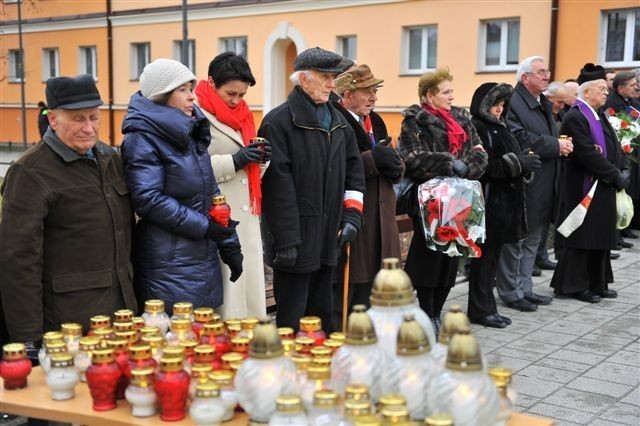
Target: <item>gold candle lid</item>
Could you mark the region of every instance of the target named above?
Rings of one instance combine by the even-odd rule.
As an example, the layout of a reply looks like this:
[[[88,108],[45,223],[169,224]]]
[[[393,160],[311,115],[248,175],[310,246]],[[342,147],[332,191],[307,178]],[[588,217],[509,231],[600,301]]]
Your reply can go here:
[[[224,204],[226,203],[226,199],[225,195],[216,195],[212,197],[212,203],[216,205],[220,204]]]
[[[241,320],[241,329],[246,330],[253,330],[258,323],[259,323],[259,319],[255,317],[248,317]]]
[[[337,406],[339,401],[339,397],[337,393],[332,390],[324,389],[314,391],[313,401],[313,405],[319,407],[333,407]]]
[[[437,413],[428,416],[425,420],[425,426],[454,426],[454,421],[452,417],[448,414],[442,413]]]
[[[224,321],[224,323],[227,328],[231,325],[236,325],[240,327],[241,327],[241,319],[237,318],[232,318]]]
[[[91,360],[93,364],[104,363],[109,363],[114,361],[115,355],[113,349],[109,348],[102,349],[97,349],[92,351],[92,355]]]
[[[370,400],[369,391],[368,385],[360,384],[350,384],[346,386],[345,393],[345,400]]]
[[[372,305],[381,306],[402,306],[414,303],[415,299],[414,290],[409,277],[405,271],[400,268],[400,262],[398,258],[385,258],[383,261],[383,268],[374,276],[373,286],[370,299]]]
[[[249,352],[249,346],[251,341],[248,337],[236,336],[231,339],[232,351],[235,352],[242,353],[244,354]]]
[[[395,405],[393,406],[385,406],[381,411],[382,416],[385,423],[389,423],[393,424],[409,420],[409,412],[406,406],[401,406]]]
[[[226,326],[227,330],[228,333],[230,337],[235,337],[241,330],[241,324],[237,324],[233,323],[234,324],[229,324]]]
[[[225,327],[223,323],[217,322],[213,322],[215,323],[205,323],[203,326],[202,334],[205,335],[211,335],[215,336],[224,334],[225,332]]]
[[[178,346],[168,346],[164,348],[163,349],[162,354],[162,358],[171,358],[183,360],[185,355],[185,351],[184,347]]]
[[[295,338],[295,332],[293,328],[287,327],[280,327],[277,329],[278,333],[282,340],[283,339],[290,339],[294,340]]]
[[[313,380],[328,380],[331,378],[331,374],[330,370],[327,366],[323,366],[309,365],[307,368],[307,378]]]
[[[343,332],[333,332],[329,334],[329,339],[344,343],[346,336]]]
[[[309,355],[298,353],[294,353],[290,358],[294,363],[296,367],[297,371],[306,371],[308,367],[312,362],[312,357]]]
[[[134,330],[139,330],[145,327],[145,323],[144,318],[137,316],[136,316],[132,318],[133,326]]]
[[[215,359],[216,351],[214,346],[210,345],[199,345],[194,348],[194,363],[211,363]]]
[[[191,377],[195,379],[208,377],[208,372],[209,374],[212,370],[212,365],[210,364],[196,364],[191,367]]]
[[[282,412],[292,413],[299,412],[303,410],[302,402],[300,396],[296,395],[283,394],[278,396],[276,400],[277,411]]]
[[[129,309],[122,309],[114,312],[114,317],[116,322],[132,322],[132,319],[134,315],[133,311]]]
[[[470,334],[470,329],[462,330],[453,336],[450,342],[446,362],[446,368],[457,371],[478,371],[482,370],[482,362],[480,350],[476,338]]]
[[[382,425],[382,421],[377,417],[375,415],[369,414],[365,414],[367,415],[360,415],[353,419],[354,426],[378,426]]]
[[[113,323],[113,328],[116,332],[121,331],[132,331],[133,329],[133,322],[131,321],[117,321]]]
[[[20,343],[10,343],[3,346],[3,360],[17,360],[26,358],[26,349],[24,344]]]
[[[81,351],[88,352],[92,351],[98,348],[98,347],[100,343],[100,339],[98,337],[94,336],[88,336],[80,338],[79,343],[79,348]]]
[[[353,345],[371,345],[377,343],[377,338],[373,324],[370,317],[366,312],[366,305],[355,305],[352,312],[348,318],[347,330],[345,343]]]
[[[178,302],[173,305],[173,315],[177,315],[181,316],[186,315],[191,315],[193,312],[193,304],[190,302]]]
[[[196,398],[215,398],[220,396],[220,390],[218,385],[214,383],[209,382],[205,383],[201,383],[196,386]]]
[[[311,349],[311,355],[314,357],[330,357],[332,356],[332,352],[330,348],[323,346],[317,346]]]
[[[82,336],[83,331],[82,329],[82,325],[78,323],[64,323],[62,324],[61,325],[61,330],[63,334],[63,335],[72,336]]]
[[[332,362],[332,358],[323,356],[321,357],[313,357],[311,365],[319,366],[323,366],[329,368],[330,368]]]
[[[171,323],[170,328],[172,332],[183,331],[187,330],[191,328],[191,324],[190,320],[181,318],[176,318],[171,320]]]
[[[140,340],[145,344],[148,344],[152,349],[155,348],[160,348],[164,347],[165,343],[164,338],[159,335],[143,335]]]
[[[295,341],[292,339],[285,338],[281,338],[281,342],[283,346],[284,351],[287,356],[291,355],[291,353],[295,351],[296,347]]]
[[[212,321],[213,319],[214,309],[210,307],[201,307],[199,308],[198,308],[193,311],[194,319],[196,321],[202,323],[207,323]]]
[[[461,330],[470,328],[470,323],[466,314],[462,312],[462,309],[460,305],[455,304],[450,306],[449,310],[444,316],[441,327],[439,337],[439,342],[443,344],[448,345],[452,337]]]
[[[104,328],[111,327],[111,321],[110,317],[103,315],[98,315],[90,318],[90,327],[93,331],[100,328]]]
[[[513,371],[510,369],[502,367],[492,367],[488,369],[489,376],[496,382],[503,382],[508,386],[511,382]]]
[[[151,346],[147,344],[139,344],[130,346],[129,350],[130,354],[130,359],[135,360],[143,360],[150,359],[152,356]]]
[[[331,350],[332,354],[334,354],[344,343],[344,341],[340,341],[336,340],[329,338],[331,339],[324,340],[323,345]]]
[[[379,397],[379,404],[382,408],[390,406],[406,406],[407,401],[404,395],[396,393],[392,393],[388,394],[384,394]]]
[[[314,316],[307,316],[301,318],[299,322],[300,329],[304,331],[317,331],[321,330],[321,321],[320,317]]]
[[[184,348],[184,351],[185,357],[193,356],[195,348],[198,346],[198,342],[196,340],[188,339],[187,340],[183,340],[179,341],[178,346]]]
[[[128,348],[129,344],[128,340],[119,338],[113,338],[115,339],[111,339],[107,340],[107,343],[108,347],[112,348],[115,352],[122,351],[128,351]]]
[[[399,329],[397,337],[397,344],[396,353],[400,356],[412,356],[424,354],[430,352],[430,345],[426,333],[420,324],[415,319],[413,314],[405,314],[404,320]]]
[[[93,330],[93,334],[102,340],[108,339],[110,337],[115,335],[112,328],[110,327],[104,327],[96,329]]]
[[[165,304],[164,301],[156,299],[151,299],[153,300],[149,300],[145,301],[145,312],[149,313],[153,313],[164,312],[165,308]]]
[[[156,335],[160,336],[160,328],[155,326],[145,326],[140,328],[140,332],[142,336],[149,335]]]
[[[227,352],[221,356],[221,360],[223,364],[223,368],[228,370],[232,370],[230,364],[235,362],[239,362],[243,360],[244,360],[244,355],[240,353],[234,352]]]
[[[155,370],[151,367],[147,367],[143,368],[135,368],[131,370],[131,383],[137,386],[142,387],[150,387],[153,383]]]
[[[168,358],[163,355],[160,360],[160,371],[167,372],[173,372],[182,370],[183,366],[183,362],[182,358]]]
[[[306,353],[310,353],[311,349],[316,346],[315,345],[315,339],[312,338],[307,336],[300,336],[295,339],[295,341],[296,345],[300,347],[299,351]]]
[[[58,353],[62,352],[66,352],[69,350],[68,349],[65,342],[55,341],[50,343],[46,346],[45,351],[48,354]]]
[[[221,323],[221,315],[217,313],[214,312],[213,316],[212,317],[212,321],[210,322],[217,323]]]
[[[353,417],[363,415],[367,415],[371,413],[371,402],[367,399],[346,399],[344,403],[344,412],[345,416],[349,417]]]
[[[268,359],[283,356],[284,350],[282,343],[275,326],[270,318],[265,318],[260,320],[253,330],[253,339],[251,340],[249,352],[250,357],[260,359]]]
[[[62,353],[55,353],[51,355],[51,365],[50,363],[51,368],[59,368],[74,367],[74,356],[66,351]]]
[[[127,341],[128,345],[130,345],[135,344],[138,340],[138,335],[137,331],[133,330],[129,330],[125,331],[116,331],[114,336],[118,339],[123,339]]]
[[[62,332],[58,331],[50,331],[43,334],[43,343],[46,347],[50,342],[59,341],[64,341],[64,336]]]
[[[232,384],[234,376],[232,372],[228,370],[217,370],[209,373],[208,376],[211,381],[215,383],[220,387],[229,386]]]

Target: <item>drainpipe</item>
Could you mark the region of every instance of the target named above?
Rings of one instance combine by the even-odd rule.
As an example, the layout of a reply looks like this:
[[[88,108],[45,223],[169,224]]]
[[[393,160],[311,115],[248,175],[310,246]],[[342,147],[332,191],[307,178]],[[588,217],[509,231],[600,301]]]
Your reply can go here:
[[[21,115],[22,125],[23,147],[26,151],[27,147],[27,134],[26,111],[25,88],[25,54],[23,46],[22,21],[22,15],[21,10],[22,0],[18,0],[17,4],[18,20],[19,43],[20,61],[19,65],[20,69],[20,73],[21,103]]]
[[[552,82],[555,78],[556,59],[557,49],[557,43],[558,21],[559,4],[559,0],[552,0],[551,5],[551,19],[550,36],[549,59],[550,79]]]
[[[114,102],[113,71],[113,37],[111,17],[112,9],[111,4],[111,0],[106,0],[107,39],[107,56],[108,74],[107,78],[108,82],[108,107],[109,129],[109,142],[111,146],[115,146],[115,134],[114,111],[113,106]]]

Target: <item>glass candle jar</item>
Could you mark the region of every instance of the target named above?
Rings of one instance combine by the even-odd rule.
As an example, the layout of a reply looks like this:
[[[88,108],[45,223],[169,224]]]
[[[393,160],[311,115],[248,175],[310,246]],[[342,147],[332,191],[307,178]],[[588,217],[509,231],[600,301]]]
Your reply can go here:
[[[100,341],[98,337],[94,336],[87,336],[81,338],[79,342],[79,348],[78,352],[74,355],[74,362],[75,366],[80,373],[80,382],[86,382],[86,378],[85,374],[91,363],[92,351],[98,349]]]
[[[145,344],[150,346],[153,359],[158,363],[162,355],[165,342],[164,338],[158,335],[142,335],[141,338],[141,343]]]
[[[298,353],[294,353],[293,355],[289,357],[294,364],[296,368],[296,380],[300,387],[304,386],[307,380],[307,370],[309,366],[313,363],[313,358],[309,355],[302,354]]]
[[[193,304],[190,302],[178,302],[173,305],[173,310],[171,320],[178,319],[187,319],[190,323],[193,322]]]
[[[316,316],[307,316],[301,318],[299,324],[299,330],[296,337],[300,337],[305,336],[314,339],[314,346],[321,346],[326,338],[326,335],[322,329],[321,319]]]
[[[140,330],[146,325],[144,319],[140,316],[135,316],[130,320],[133,322],[134,330],[138,332],[139,336],[141,334]]]
[[[101,340],[99,346],[103,348],[107,348],[108,346],[107,341],[116,337],[114,332],[112,328],[110,327],[106,327],[104,328],[100,328],[93,331],[93,334],[89,334],[97,337]]]
[[[90,318],[90,329],[88,332],[89,336],[93,335],[97,329],[106,328],[111,328],[111,321],[110,317],[103,315],[98,315]]]
[[[78,323],[62,323],[61,326],[61,331],[63,335],[64,340],[67,346],[68,352],[75,356],[79,348],[79,341],[82,336],[83,331],[82,329],[82,325]]]
[[[191,327],[191,323],[189,320],[182,318],[176,318],[171,320],[170,330],[167,334],[165,338],[169,346],[179,346],[180,341],[189,340],[196,340],[196,336]]]
[[[129,357],[128,342],[123,339],[113,339],[107,341],[108,345],[114,352],[115,361],[122,373],[118,381],[116,391],[116,399],[124,399],[125,395],[124,394],[126,389],[129,384],[129,378],[126,373],[128,366]]]
[[[287,339],[291,339],[294,340],[295,338],[295,331],[293,328],[287,327],[279,327],[277,330],[281,340]]]
[[[198,342],[196,340],[192,340],[184,340],[179,342],[178,346],[184,348],[184,355],[183,360],[185,363],[185,370],[189,371],[192,365],[195,353],[195,349],[198,345]]]
[[[222,323],[210,323],[204,325],[202,335],[200,339],[200,343],[214,346],[217,360],[220,360],[221,356],[231,350],[231,341],[225,330],[225,325]]]
[[[296,351],[296,346],[295,341],[296,340],[292,339],[282,338],[284,339],[281,339],[284,351],[284,355],[288,357],[292,356]]]
[[[203,384],[209,382],[208,373],[212,372],[212,368],[210,364],[200,364],[198,365],[193,365],[191,369],[191,379],[189,389],[189,399],[192,400],[195,396],[196,392],[196,388],[199,384]]]
[[[310,365],[307,369],[307,380],[301,388],[301,397],[303,405],[306,410],[310,410],[313,406],[314,396],[316,391],[332,389],[331,379],[330,381],[331,375],[329,367],[325,366],[319,367],[321,366]]]
[[[220,391],[218,386],[213,383],[201,383],[196,386],[195,396],[190,406],[189,411],[190,416],[194,423],[199,426],[219,426],[223,420],[225,412],[225,407],[220,397]]]
[[[239,335],[232,338],[231,341],[231,346],[232,352],[241,353],[245,359],[249,356],[248,354],[249,350],[249,346],[251,339],[247,337],[243,337]]]
[[[347,425],[351,426],[355,425],[355,421],[358,417],[367,415],[371,414],[372,410],[372,405],[370,400],[366,399],[346,399],[344,403],[344,419],[340,426]]]
[[[311,350],[315,345],[316,340],[311,337],[303,335],[304,336],[299,336],[295,338],[297,352],[302,354],[311,355]]]
[[[269,426],[282,426],[286,425],[297,426],[308,426],[307,417],[304,411],[300,397],[297,395],[280,395],[276,401],[276,410],[269,422]]]
[[[193,313],[194,317],[194,321],[192,324],[192,329],[196,335],[196,339],[199,340],[201,336],[204,325],[205,324],[213,322],[213,318],[214,312],[213,308],[207,307],[202,307],[195,309]]]
[[[227,370],[232,371],[231,364],[241,362],[245,359],[244,355],[240,353],[234,352],[229,352],[221,356],[221,368]]]
[[[126,366],[123,373],[130,381],[132,378],[132,371],[135,369],[143,369],[150,368],[155,370],[157,366],[157,362],[152,357],[151,346],[144,344],[140,344],[129,347],[129,355]]]
[[[233,378],[234,376],[232,372],[225,370],[220,370],[209,373],[209,379],[219,387],[221,400],[225,409],[223,417],[223,421],[227,421],[232,419],[237,405],[237,394],[233,382]]]
[[[166,334],[169,328],[170,322],[169,316],[166,314],[164,301],[155,299],[145,301],[144,313],[141,315],[145,322],[145,325],[149,326],[158,327],[162,336]]]
[[[366,385],[354,383],[346,386],[345,391],[345,400],[363,400],[370,401],[369,387]]]
[[[38,352],[38,356],[39,364],[42,365],[44,361],[46,354],[46,349],[47,345],[53,342],[58,342],[56,341],[64,342],[64,336],[61,332],[57,331],[50,331],[43,334],[43,343],[41,347]]]
[[[258,318],[254,317],[248,317],[241,320],[241,330],[238,334],[239,338],[240,337],[248,338],[250,341],[253,337],[253,330],[258,323],[259,322]]]
[[[46,376],[46,381],[47,385],[52,391],[51,396],[53,400],[66,400],[74,398],[75,394],[75,387],[79,380],[80,373],[74,366],[74,358],[72,353],[63,353],[53,354],[51,358],[51,367]]]
[[[323,344],[323,345],[331,350],[331,354],[334,355],[337,351],[344,343],[344,341],[340,341],[332,339],[326,339]]]
[[[67,352],[67,347],[65,341],[55,341],[50,343],[46,347],[46,353],[41,364],[41,367],[45,375],[47,374],[50,368],[50,362],[52,354]]]
[[[92,351],[92,365],[86,370],[86,377],[93,403],[92,404],[93,410],[98,411],[104,411],[116,408],[116,389],[119,379],[122,374],[120,367],[116,363],[113,349],[100,349]]]
[[[182,420],[186,415],[186,402],[187,404],[190,376],[182,369],[182,359],[162,357],[160,363],[160,368],[155,377],[155,388],[161,415],[162,421],[175,421]]]
[[[149,367],[144,368],[134,368],[131,372],[131,378],[130,383],[125,392],[125,399],[131,404],[132,410],[133,417],[148,417],[156,414],[156,407],[157,397],[155,393],[153,381],[154,381],[154,369]]]
[[[0,363],[0,376],[4,381],[4,389],[9,390],[20,389],[27,386],[27,378],[31,371],[32,367],[31,361],[27,358],[25,345],[21,343],[11,343],[3,346],[3,359]]]
[[[326,389],[324,390],[319,390],[314,393],[312,407],[308,410],[309,424],[311,426],[329,426],[338,425],[342,419],[339,403],[339,397],[337,393],[331,390]]]
[[[226,197],[223,195],[216,195],[212,197],[212,203],[209,209],[209,215],[213,221],[225,227],[229,226],[231,210],[230,206],[226,202]]]
[[[193,365],[210,365],[212,368],[212,370],[218,370],[220,367],[220,363],[216,358],[215,347],[211,345],[202,344],[195,347],[194,354]]]

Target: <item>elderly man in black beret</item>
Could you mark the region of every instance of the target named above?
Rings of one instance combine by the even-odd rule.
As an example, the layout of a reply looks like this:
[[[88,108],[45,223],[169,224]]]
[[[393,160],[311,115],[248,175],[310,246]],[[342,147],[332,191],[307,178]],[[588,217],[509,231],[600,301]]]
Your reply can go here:
[[[3,197],[0,227],[0,288],[7,327],[12,341],[26,343],[31,358],[37,348],[44,332],[60,329],[61,323],[74,322],[82,324],[86,333],[91,316],[111,313],[121,308],[136,309],[130,260],[132,222],[133,216],[121,160],[116,151],[98,140],[100,117],[99,106],[103,104],[94,80],[90,75],[51,78],[46,83],[46,99],[49,106],[49,127],[42,140],[10,167],[0,190]]]
[[[330,93],[336,88],[334,78],[354,63],[330,51],[316,47],[304,51],[295,58],[294,72],[290,77],[295,86],[284,103],[268,113],[263,119],[258,135],[271,141],[273,151],[270,165],[263,178],[263,237],[266,261],[274,270],[274,294],[277,306],[276,324],[297,329],[302,315],[320,316],[324,331],[331,331],[332,302],[331,271],[336,265],[340,246],[355,239],[362,224],[363,196],[365,188],[363,167],[354,133],[344,117],[328,102]]]

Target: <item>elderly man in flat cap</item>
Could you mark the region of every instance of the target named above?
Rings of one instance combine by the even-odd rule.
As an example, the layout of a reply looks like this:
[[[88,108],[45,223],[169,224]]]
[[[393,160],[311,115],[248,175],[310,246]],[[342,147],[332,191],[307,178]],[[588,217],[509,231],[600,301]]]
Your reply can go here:
[[[373,111],[377,100],[377,91],[384,81],[374,76],[369,66],[362,64],[350,68],[336,78],[336,92],[340,98],[333,101],[333,105],[344,117],[354,131],[364,168],[366,188],[364,200],[364,225],[351,249],[350,262],[349,311],[356,303],[368,306],[374,276],[380,268],[382,259],[389,257],[401,257],[399,235],[396,219],[396,198],[392,184],[400,179],[404,171],[403,162],[395,150],[389,146],[390,140],[385,123],[379,115]],[[333,278],[333,294],[340,295],[343,291],[343,267],[345,259],[343,255],[339,260],[339,267],[334,269]],[[334,297],[334,328],[340,323],[343,302],[341,298]]]
[[[9,334],[12,341],[26,343],[31,356],[38,345],[44,332],[60,329],[62,323],[74,322],[82,324],[86,333],[91,316],[111,313],[121,308],[136,309],[130,260],[132,224],[133,216],[121,160],[114,149],[98,141],[100,118],[99,106],[103,104],[93,78],[87,74],[76,77],[56,77],[46,81],[46,99],[50,109],[48,116],[50,126],[42,140],[10,167],[0,190],[3,197],[0,227],[0,290]]]
[[[355,239],[362,224],[363,196],[365,188],[363,168],[353,130],[342,115],[328,102],[330,94],[335,88],[335,77],[354,63],[330,51],[316,47],[304,51],[296,57],[291,78],[294,86],[286,102],[269,112],[263,119],[258,135],[271,141],[273,151],[270,166],[263,178],[263,211],[262,222],[266,261],[274,270],[274,294],[277,306],[276,325],[298,329],[300,317],[311,315],[320,316],[324,331],[332,331],[331,321],[333,305],[331,281],[332,268],[336,266],[340,246]]]

